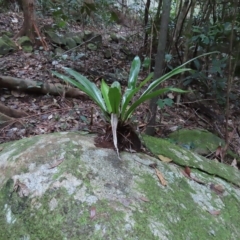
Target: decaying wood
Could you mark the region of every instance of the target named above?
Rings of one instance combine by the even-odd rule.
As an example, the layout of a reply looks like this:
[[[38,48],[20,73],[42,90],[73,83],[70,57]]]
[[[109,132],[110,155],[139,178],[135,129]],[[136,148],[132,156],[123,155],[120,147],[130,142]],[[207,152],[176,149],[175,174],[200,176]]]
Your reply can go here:
[[[64,95],[67,97],[86,99],[88,98],[86,94],[79,90],[74,88],[68,87],[64,85],[60,84],[52,84],[41,82],[34,81],[29,79],[13,78],[15,77],[5,76],[1,76],[0,74],[0,88],[7,88],[20,91],[26,92],[43,94],[58,95]]]

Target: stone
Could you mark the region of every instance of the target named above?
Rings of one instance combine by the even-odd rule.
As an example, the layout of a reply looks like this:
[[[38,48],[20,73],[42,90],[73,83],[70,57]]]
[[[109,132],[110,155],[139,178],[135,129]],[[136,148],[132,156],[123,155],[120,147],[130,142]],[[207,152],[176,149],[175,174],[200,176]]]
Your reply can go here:
[[[111,33],[110,36],[111,41],[118,43],[119,41],[119,39],[115,33]]]
[[[110,40],[113,42],[119,43],[120,42],[126,41],[126,39],[120,35],[113,33],[111,33],[110,36]]]
[[[25,36],[20,37],[17,41],[18,43],[22,48],[24,52],[28,52],[28,53],[33,51],[33,48],[31,40],[30,41],[29,37]]]
[[[90,42],[95,44],[96,45],[98,46],[96,47],[101,47],[102,45],[102,37],[100,34],[95,36],[94,37]]]
[[[217,136],[210,132],[205,130],[191,129],[181,129],[179,130],[174,132],[170,134],[169,134],[168,138],[177,145],[195,152],[201,155],[208,155],[216,151],[219,146],[225,147],[225,141],[221,139]],[[238,162],[240,162],[240,158],[230,150],[229,151],[228,149],[227,154],[233,158],[236,158]]]
[[[174,164],[161,162],[156,158],[142,153],[136,153],[120,152],[122,161],[119,160],[115,151],[110,149],[95,148],[94,141],[95,136],[76,132],[61,132],[63,133],[46,134],[3,144],[0,145],[0,239],[49,239],[53,240],[66,239],[70,240],[81,239],[201,239],[239,239],[240,231],[238,224],[240,220],[239,210],[240,202],[240,180],[239,171],[223,164],[209,165],[214,163],[190,151],[179,147],[165,140],[151,137],[143,136],[144,143],[152,150],[154,155],[161,154],[173,159]],[[182,167],[187,164],[193,164],[190,174],[204,183],[203,185],[188,178],[182,174]],[[167,186],[163,186],[160,182],[155,169],[149,167],[149,164],[155,164],[158,171],[167,182]]]
[[[66,38],[66,44],[68,49],[71,49],[76,47],[77,45],[73,38],[68,37],[70,38]]]
[[[65,51],[61,48],[59,47],[55,49],[55,53],[57,56],[61,56],[64,52]]]
[[[2,38],[6,43],[7,44],[13,48],[16,49],[17,48],[14,42],[11,38],[6,35],[3,35]]]
[[[55,32],[50,31],[46,31],[45,33],[46,35],[50,40],[50,41],[59,45],[66,45],[66,41],[64,37],[55,33]]]
[[[83,40],[86,41],[87,41],[93,38],[95,34],[93,32],[86,30],[85,32],[84,30]]]
[[[11,52],[15,49],[14,47],[7,44],[1,36],[0,41],[0,55],[4,55],[10,52]]]
[[[81,37],[78,36],[74,36],[72,37],[73,39],[77,44],[78,45],[80,45],[83,41]]]
[[[121,49],[120,47],[120,51],[124,53],[126,56],[127,60],[133,61],[132,60],[134,59],[135,55],[132,51],[132,50],[125,46],[124,45]]]
[[[104,52],[104,58],[106,59],[110,59],[112,57],[112,53],[110,49],[106,49]]]
[[[7,31],[3,31],[1,32],[2,36],[6,35],[7,37],[12,38],[14,36],[12,32]]]
[[[92,51],[96,51],[97,50],[97,46],[95,44],[91,43],[90,43],[88,45],[87,43],[87,48]]]

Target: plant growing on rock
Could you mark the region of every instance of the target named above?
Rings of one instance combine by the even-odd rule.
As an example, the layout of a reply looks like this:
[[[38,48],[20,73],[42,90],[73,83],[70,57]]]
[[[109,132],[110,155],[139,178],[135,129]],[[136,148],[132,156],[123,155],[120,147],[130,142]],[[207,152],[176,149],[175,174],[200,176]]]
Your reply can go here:
[[[67,73],[75,78],[75,80],[65,75],[55,72],[53,74],[67,82],[72,84],[87,94],[101,109],[107,121],[111,124],[113,142],[119,158],[118,144],[119,140],[122,141],[127,138],[131,148],[137,150],[139,150],[141,143],[137,135],[130,125],[129,119],[140,104],[152,98],[163,94],[170,91],[182,93],[186,92],[178,88],[169,87],[158,89],[159,85],[173,76],[192,69],[182,67],[195,59],[193,59],[185,63],[159,78],[151,82],[136,101],[133,101],[134,94],[141,92],[144,86],[152,79],[153,73],[149,74],[147,78],[137,85],[138,74],[140,73],[141,62],[138,56],[136,56],[133,61],[131,67],[127,87],[123,94],[120,83],[116,81],[109,87],[103,79],[99,89],[96,84],[90,81],[85,77],[77,72],[69,68],[63,68]]]

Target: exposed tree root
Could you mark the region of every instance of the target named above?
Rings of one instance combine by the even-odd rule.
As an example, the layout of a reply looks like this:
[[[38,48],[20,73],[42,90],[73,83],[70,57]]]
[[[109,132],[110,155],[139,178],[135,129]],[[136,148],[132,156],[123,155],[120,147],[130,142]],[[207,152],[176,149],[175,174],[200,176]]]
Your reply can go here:
[[[19,118],[24,117],[28,116],[26,115],[28,114],[22,111],[20,111],[7,107],[0,103],[0,127],[3,127],[9,124],[14,121],[16,120],[13,118]]]
[[[28,114],[22,111],[20,111],[7,107],[0,103],[0,113],[5,115],[11,118],[17,118],[26,117],[27,115]]]
[[[7,88],[15,90],[33,93],[45,94],[58,95],[64,95],[68,97],[84,99],[88,98],[86,94],[79,90],[74,88],[71,88],[61,84],[51,84],[40,82],[35,81],[28,79],[24,79],[16,78],[8,76],[0,76],[0,87],[3,88]]]
[[[14,121],[14,119],[2,113],[0,113],[0,127],[3,127],[9,124],[13,121]]]

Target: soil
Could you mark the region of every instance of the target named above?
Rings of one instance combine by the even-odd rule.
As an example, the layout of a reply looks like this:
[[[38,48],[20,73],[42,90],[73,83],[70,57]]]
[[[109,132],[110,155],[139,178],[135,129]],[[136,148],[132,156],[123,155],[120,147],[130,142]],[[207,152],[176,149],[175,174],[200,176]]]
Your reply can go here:
[[[129,123],[123,124],[119,123],[118,126],[117,130],[118,148],[120,151],[123,150],[127,150],[131,152],[138,152],[142,150],[142,144],[138,134],[131,125],[132,124],[127,124]],[[101,135],[99,133],[99,136],[95,138],[95,145],[98,147],[106,148],[110,148],[114,149],[112,133],[111,125],[107,125],[106,128],[106,133]]]

